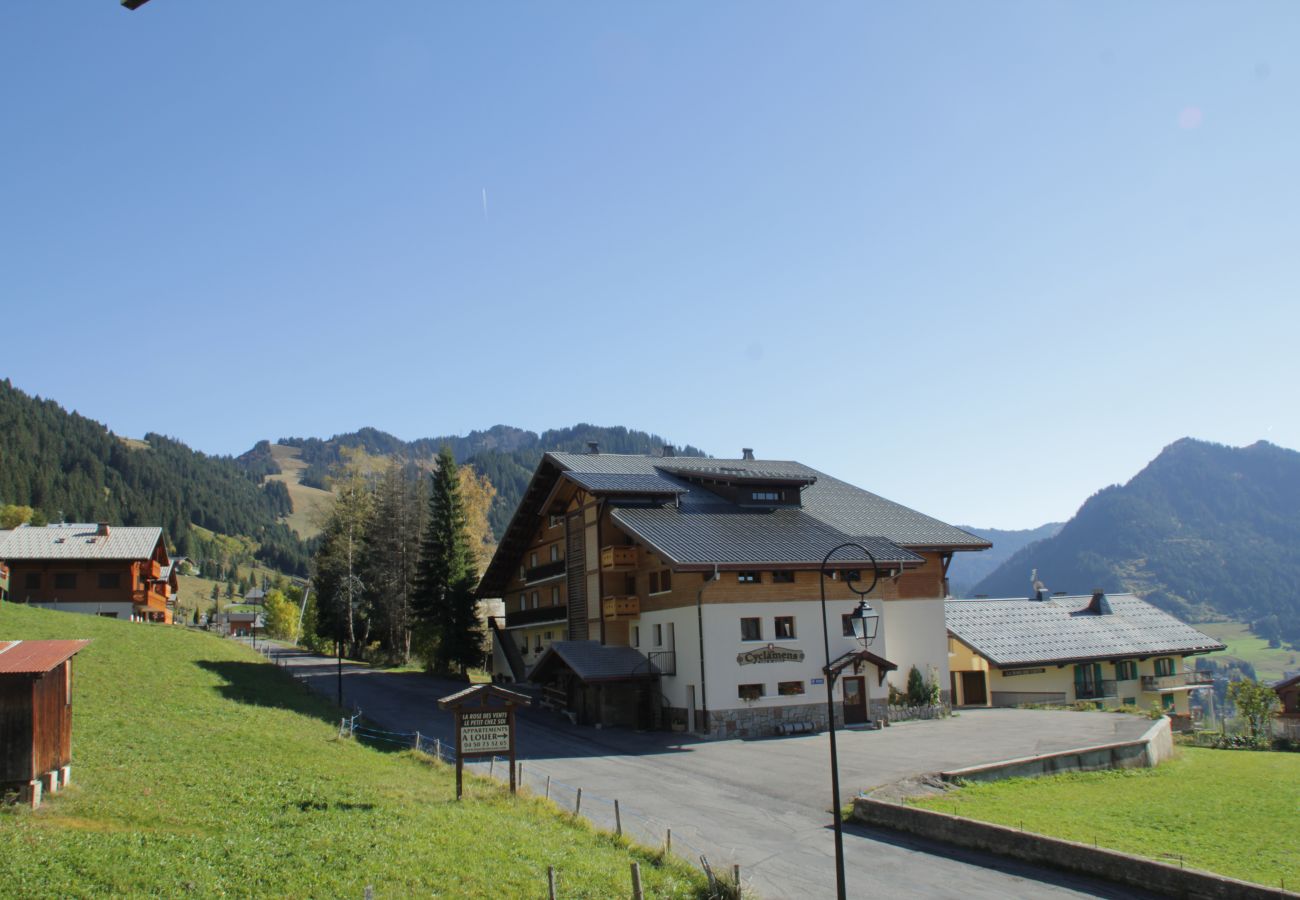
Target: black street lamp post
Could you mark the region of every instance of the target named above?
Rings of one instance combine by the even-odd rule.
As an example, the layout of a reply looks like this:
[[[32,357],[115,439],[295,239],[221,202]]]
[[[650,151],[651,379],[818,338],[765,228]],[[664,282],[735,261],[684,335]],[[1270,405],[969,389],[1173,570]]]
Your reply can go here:
[[[873,555],[862,545],[852,542],[847,542],[831,549],[824,558],[820,570],[820,588],[826,664],[824,671],[826,684],[833,804],[837,889],[837,900],[846,900],[846,893],[836,735],[833,690],[840,670],[831,667],[825,589],[826,567],[834,553],[846,548],[857,548],[871,564],[873,574],[872,581],[864,591],[856,587],[852,577],[844,579],[850,590],[861,598],[857,607],[849,617],[855,638],[867,645],[875,638],[880,615],[864,599],[875,587],[879,579],[879,568]]]

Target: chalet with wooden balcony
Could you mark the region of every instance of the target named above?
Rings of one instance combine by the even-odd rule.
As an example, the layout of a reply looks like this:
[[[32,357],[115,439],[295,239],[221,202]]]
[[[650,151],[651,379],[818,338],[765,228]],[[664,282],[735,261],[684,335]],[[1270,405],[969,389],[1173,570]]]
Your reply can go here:
[[[1068,705],[1083,702],[1103,707],[1160,705],[1182,729],[1191,725],[1189,693],[1212,686],[1212,673],[1188,668],[1188,657],[1224,649],[1224,645],[1131,594],[1050,595],[1038,590],[1032,598],[947,600],[946,614],[949,642],[951,691],[955,705],[976,706]]]
[[[885,704],[887,679],[904,680],[912,664],[947,679],[943,600],[947,593],[946,571],[954,553],[989,547],[982,539],[796,462],[757,459],[748,451],[736,459],[604,454],[595,449],[587,454],[545,454],[481,582],[479,597],[504,597],[505,621],[492,623],[497,677],[542,683],[551,702],[583,721],[651,728],[687,729],[713,735],[771,734],[784,723],[826,724],[820,569],[826,552],[849,541],[864,546],[882,574],[869,599],[881,613],[880,633],[869,654],[854,640],[845,619],[858,603],[848,583],[871,576],[871,560],[860,550],[844,550],[829,563],[825,583],[832,656],[849,656],[853,667],[836,685],[837,717],[852,724],[879,715]]]
[[[150,622],[171,622],[175,574],[167,553],[161,528],[116,526],[101,524],[61,524],[36,527],[25,525],[0,534],[0,557],[10,570],[10,601],[53,609]]]

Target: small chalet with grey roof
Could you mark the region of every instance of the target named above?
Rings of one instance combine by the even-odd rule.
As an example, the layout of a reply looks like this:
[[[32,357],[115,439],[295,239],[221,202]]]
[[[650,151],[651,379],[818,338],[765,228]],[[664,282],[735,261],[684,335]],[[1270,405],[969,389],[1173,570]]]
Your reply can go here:
[[[161,528],[64,523],[40,527],[25,525],[0,534],[0,559],[11,569],[9,594],[12,601],[52,609],[143,621],[172,622],[171,600],[176,584],[176,575],[168,557]]]
[[[1050,595],[1038,590],[1031,598],[947,600],[946,609],[953,704],[968,706],[1011,706],[1084,702],[1104,706],[1160,704],[1182,728],[1191,725],[1188,693],[1211,686],[1212,673],[1187,669],[1186,658],[1223,649],[1224,645],[1132,594]]]
[[[865,546],[883,574],[870,599],[882,615],[878,639],[864,655],[844,620],[857,603],[845,581],[862,577],[870,562],[859,550],[834,557],[826,583],[832,658],[849,656],[853,667],[837,682],[838,717],[851,724],[880,716],[887,700],[886,677],[903,683],[912,664],[948,683],[943,609],[947,568],[955,552],[984,550],[990,544],[975,536],[796,462],[757,459],[748,451],[739,459],[604,454],[595,449],[587,454],[549,453],[543,457],[480,585],[479,596],[504,598],[505,617],[491,619],[496,677],[541,682],[549,699],[585,722],[691,730],[714,735],[766,734],[785,724],[826,724],[819,569],[828,550],[849,541]]]

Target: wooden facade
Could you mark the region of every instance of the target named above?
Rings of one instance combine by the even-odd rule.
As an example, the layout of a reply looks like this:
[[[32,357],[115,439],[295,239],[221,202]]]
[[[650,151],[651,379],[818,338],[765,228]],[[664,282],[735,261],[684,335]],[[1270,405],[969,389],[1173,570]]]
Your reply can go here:
[[[9,645],[0,655],[0,795],[24,799],[33,806],[39,805],[42,794],[57,790],[69,782],[72,759],[72,656],[89,642],[83,641],[25,641]],[[30,654],[21,664],[6,666],[5,655],[11,652],[16,656]]]
[[[10,571],[9,600],[57,609],[165,623],[172,622],[173,595],[178,582],[160,533],[150,549],[141,551],[137,558],[97,558],[93,555],[25,558],[7,554],[5,561]],[[94,526],[96,535],[110,537],[110,527],[102,525]]]

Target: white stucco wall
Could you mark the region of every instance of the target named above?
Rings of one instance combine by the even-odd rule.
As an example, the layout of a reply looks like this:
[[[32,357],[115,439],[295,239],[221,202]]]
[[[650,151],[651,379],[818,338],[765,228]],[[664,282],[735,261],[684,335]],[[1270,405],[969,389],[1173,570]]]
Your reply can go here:
[[[812,703],[825,699],[825,685],[813,682],[824,677],[822,669],[826,663],[820,601],[802,601],[706,604],[704,610],[706,647],[707,703],[711,710],[737,709],[752,705],[738,697],[738,685],[763,683],[766,696],[752,703],[771,705]],[[856,609],[856,603],[848,600],[827,601],[827,618],[831,659],[862,647],[856,640],[843,636],[841,618]],[[805,658],[800,662],[738,664],[737,654],[762,648],[769,644],[782,648],[802,650]],[[775,640],[774,617],[794,615],[796,638],[787,640]],[[742,641],[740,619],[751,617],[761,618],[762,638],[757,641]],[[805,695],[780,696],[777,682],[803,681]],[[879,695],[874,676],[866,679],[869,697]],[[879,655],[885,655],[883,638],[879,637],[870,649]],[[834,696],[839,699],[841,685],[836,683]]]
[[[927,599],[888,600],[877,604],[881,609],[881,631],[884,635],[883,643],[879,639],[871,649],[899,666],[898,670],[889,674],[889,682],[900,690],[905,690],[910,667],[915,665],[924,676],[928,676],[930,666],[934,669],[936,679],[942,691],[949,691],[948,643],[945,620],[944,601],[940,598]],[[888,653],[876,647],[887,647]]]
[[[32,602],[31,606],[46,609],[75,613],[96,615],[101,613],[106,614],[116,614],[118,618],[129,620],[134,613],[134,605],[129,602],[73,602],[44,603]]]

